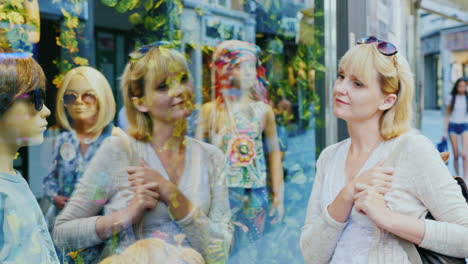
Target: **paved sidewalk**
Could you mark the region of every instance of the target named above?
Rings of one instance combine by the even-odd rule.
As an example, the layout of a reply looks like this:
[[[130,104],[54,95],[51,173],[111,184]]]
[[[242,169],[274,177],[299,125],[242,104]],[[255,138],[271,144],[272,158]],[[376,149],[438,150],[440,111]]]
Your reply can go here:
[[[443,115],[441,111],[442,110],[425,110],[423,113],[422,125],[421,130],[423,134],[431,139],[434,143],[438,143],[440,140],[442,136],[443,128]]]
[[[423,113],[421,132],[430,139],[435,145],[440,142],[443,134],[443,114],[441,110],[425,110]],[[449,150],[451,154],[448,166],[452,174],[455,175],[455,171],[453,165],[453,156],[451,147],[449,142]],[[462,166],[462,160],[459,161],[460,167]]]

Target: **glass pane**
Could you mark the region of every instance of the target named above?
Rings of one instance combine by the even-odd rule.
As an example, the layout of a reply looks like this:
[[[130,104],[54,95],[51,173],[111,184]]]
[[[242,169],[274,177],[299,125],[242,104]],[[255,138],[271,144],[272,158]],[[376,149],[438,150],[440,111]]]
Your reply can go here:
[[[44,233],[41,253],[29,255],[53,262],[56,254],[61,263],[98,263],[105,260],[138,263],[134,258],[149,258],[160,263],[304,263],[299,244],[301,229],[315,176],[316,144],[316,127],[322,127],[325,121],[315,117],[323,110],[317,90],[324,89],[323,3],[311,0],[219,0],[197,1],[165,0],[41,0],[19,1],[9,0],[0,4],[0,43],[11,48],[0,53],[11,54],[17,51],[37,61],[44,73],[45,105],[51,112],[40,117],[49,121],[42,145],[27,150],[13,164],[28,179],[35,196],[40,200],[45,223],[40,228],[49,230],[51,236]]]

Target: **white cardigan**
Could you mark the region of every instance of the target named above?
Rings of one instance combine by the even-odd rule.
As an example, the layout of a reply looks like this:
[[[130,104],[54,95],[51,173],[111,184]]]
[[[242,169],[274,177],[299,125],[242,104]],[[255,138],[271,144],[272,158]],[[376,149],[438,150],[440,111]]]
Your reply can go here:
[[[230,210],[228,196],[228,189],[222,173],[224,157],[221,151],[215,147],[186,136],[186,161],[183,175],[178,186],[181,191],[196,207],[184,218],[180,220],[171,220],[167,207],[161,200],[154,209],[146,212],[140,224],[119,233],[119,238],[117,251],[122,250],[136,240],[155,236],[155,232],[164,233],[170,237],[182,233],[186,235],[190,246],[199,252],[204,256],[207,263],[212,263],[227,258],[227,252],[230,247],[232,234],[232,228],[230,224]],[[100,210],[106,215],[126,207],[134,195],[131,190],[126,169],[129,165],[138,164],[134,153],[145,160],[149,166],[157,171],[165,178],[170,179],[162,164],[149,143],[130,139],[133,154],[129,152],[128,146],[122,138],[112,136],[105,140],[86,170],[84,176],[80,179],[72,196],[66,206],[56,220],[54,232],[54,240],[57,247],[72,251],[93,246],[102,243],[96,232],[96,221]],[[103,253],[104,257],[111,253],[112,239],[108,239]]]
[[[404,147],[396,160],[392,188],[385,196],[388,207],[393,211],[423,219],[429,210],[437,221],[425,220],[425,233],[423,241],[419,246],[442,254],[465,258],[468,257],[468,205],[461,193],[460,188],[455,181],[430,140],[420,134],[408,133],[392,141],[397,141],[404,137],[409,137],[406,142],[412,142]],[[308,206],[305,224],[302,230],[300,241],[302,252],[307,263],[329,263],[334,253],[336,246],[347,223],[339,223],[328,214],[327,205],[320,203],[324,186],[324,179],[332,169],[331,166],[337,150],[344,141],[327,147],[321,154],[317,162],[316,178]],[[407,255],[394,235],[376,227],[376,233],[373,245],[369,252],[368,263],[410,263]],[[381,152],[390,155],[395,144],[383,144]]]

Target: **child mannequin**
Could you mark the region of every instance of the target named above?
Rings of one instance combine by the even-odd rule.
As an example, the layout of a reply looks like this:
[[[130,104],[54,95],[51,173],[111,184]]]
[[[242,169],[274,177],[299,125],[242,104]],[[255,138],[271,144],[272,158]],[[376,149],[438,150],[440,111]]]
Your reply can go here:
[[[207,103],[202,106],[197,132],[197,138],[205,140],[221,148],[227,157],[224,172],[228,184],[231,209],[235,226],[234,241],[231,259],[232,263],[242,263],[241,258],[252,260],[259,256],[260,249],[249,246],[262,236],[268,211],[268,193],[272,196],[272,203],[269,215],[273,217],[272,223],[280,222],[284,213],[283,200],[283,175],[281,155],[279,148],[273,109],[265,102],[266,91],[263,85],[265,73],[258,57],[259,49],[254,44],[242,41],[231,40],[220,43],[215,50],[213,57],[213,79],[215,100]],[[267,154],[263,150],[263,139],[265,138]],[[267,190],[267,184],[271,180],[271,189]]]
[[[13,165],[14,156],[20,147],[35,145],[43,143],[43,133],[46,129],[47,123],[46,119],[50,114],[50,110],[43,104],[44,100],[45,76],[40,66],[28,54],[17,52],[7,48],[0,48],[0,229],[0,263],[27,263],[34,259],[34,263],[59,263],[41,211],[34,196],[30,190],[27,183],[18,171],[14,170]]]

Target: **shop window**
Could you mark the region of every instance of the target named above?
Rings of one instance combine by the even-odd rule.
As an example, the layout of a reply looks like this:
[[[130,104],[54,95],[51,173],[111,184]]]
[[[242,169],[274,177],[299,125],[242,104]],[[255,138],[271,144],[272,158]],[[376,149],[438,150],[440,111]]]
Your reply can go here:
[[[180,215],[173,213],[183,201],[177,195],[158,199],[154,208],[143,209],[143,218],[122,228],[116,228],[107,233],[108,244],[63,245],[63,241],[55,241],[62,257],[68,263],[90,263],[104,256],[98,253],[121,253],[130,245],[139,246],[138,239],[149,237],[167,242],[166,253],[176,247],[191,247],[205,254],[214,254],[205,262],[223,263],[215,259],[230,251],[229,243],[218,243],[233,228],[237,231],[236,252],[254,251],[255,263],[303,263],[298,242],[315,176],[316,144],[316,127],[323,127],[325,120],[316,119],[317,114],[327,106],[321,105],[317,91],[325,90],[324,84],[323,6],[312,0],[212,0],[194,1],[172,0],[77,0],[41,1],[41,39],[33,53],[43,67],[49,82],[46,103],[53,111],[48,124],[55,125],[59,116],[63,118],[60,129],[49,127],[46,151],[42,149],[29,159],[25,148],[14,164],[26,177],[56,177],[57,192],[45,190],[42,180],[34,181],[32,189],[44,189],[38,199],[54,202],[57,195],[71,199],[77,193],[85,196],[78,199],[82,205],[90,206],[92,216],[105,215],[114,210],[110,204],[120,197],[130,197],[131,167],[158,172],[169,184],[162,187],[187,188],[180,191],[193,203],[192,220],[185,222],[195,229],[242,211],[237,220],[231,219],[193,237],[193,233],[183,233]],[[90,131],[80,129],[99,119],[97,113],[85,120],[78,119],[70,109],[80,103],[99,112],[109,106],[117,112],[100,131]],[[164,130],[153,131],[157,126],[171,124],[175,118],[179,122],[170,136],[182,138],[180,152],[191,150],[188,155],[164,156],[171,144],[152,144]],[[218,118],[219,130],[208,131],[213,138],[195,137],[201,121],[200,111],[209,103],[216,104],[216,111],[208,110],[208,118]],[[276,225],[269,209],[278,205],[278,193],[272,192],[272,174],[283,180],[285,213],[281,222]],[[231,53],[213,63],[216,48],[225,41],[241,41],[238,47],[229,47]],[[121,147],[109,137],[122,135],[114,126],[120,126],[137,145],[132,148]],[[100,74],[69,80],[65,78],[72,70],[83,66],[94,68]],[[215,243],[202,251],[205,241],[197,244],[198,238],[215,234],[222,228],[227,232],[216,237]],[[228,180],[241,178],[247,182],[238,182],[242,192],[230,194],[225,184]],[[101,74],[109,85],[112,95],[94,92]],[[121,112],[133,125],[127,130],[116,120],[126,101],[129,112]],[[213,91],[221,81],[226,87],[226,98],[221,98]],[[83,80],[67,94],[59,92],[76,80]],[[86,230],[80,230],[67,243],[79,242]],[[215,200],[214,195],[221,199],[229,196],[238,203],[231,212],[230,200]],[[229,100],[240,97],[248,103],[246,108],[237,101],[231,106]],[[28,166],[43,162],[44,171],[40,172]],[[111,225],[120,225],[119,220],[128,220],[127,210]],[[258,185],[259,191],[246,198],[244,193]],[[86,190],[74,192],[81,184],[86,179]],[[285,249],[262,255],[274,246]],[[170,88],[176,84],[185,97],[176,98],[179,90]],[[180,170],[190,165],[196,173]],[[188,148],[189,143],[198,144],[199,148]],[[186,65],[192,79],[184,75]],[[125,67],[130,71],[135,75],[124,75]],[[45,210],[45,214],[55,219],[51,211]],[[224,177],[213,182],[212,175]],[[247,263],[244,258],[231,263]],[[192,176],[199,172],[204,173],[203,177]],[[215,70],[225,74],[215,77]],[[256,234],[242,235],[249,230]],[[224,188],[220,195],[217,186]],[[149,131],[135,131],[146,127]],[[130,203],[122,200],[122,207]]]

